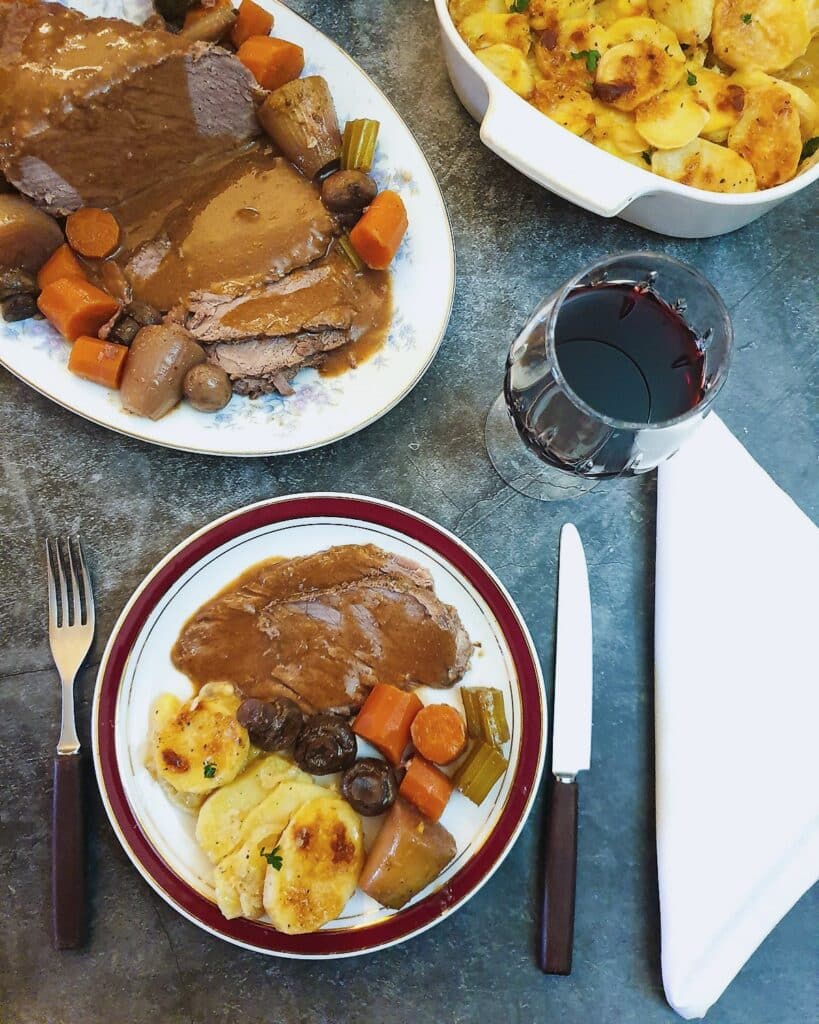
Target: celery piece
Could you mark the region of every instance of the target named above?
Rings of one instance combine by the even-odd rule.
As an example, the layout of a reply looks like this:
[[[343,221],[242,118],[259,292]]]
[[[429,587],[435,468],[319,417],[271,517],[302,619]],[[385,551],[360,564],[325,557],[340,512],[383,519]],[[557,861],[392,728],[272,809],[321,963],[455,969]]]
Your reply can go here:
[[[380,125],[378,121],[367,119],[359,119],[348,122],[345,127],[342,141],[341,168],[345,170],[360,170],[366,172],[372,168]]]
[[[497,689],[486,687],[462,687],[461,694],[466,716],[468,733],[471,738],[480,739],[498,748],[511,737],[506,717],[503,694]]]
[[[349,234],[345,232],[338,238],[336,243],[338,248],[350,262],[357,273],[361,273],[366,269],[365,265],[358,254],[350,238]]]
[[[474,804],[480,805],[498,780],[504,773],[509,764],[496,748],[485,742],[480,741],[473,746],[460,766],[453,779],[456,788]]]

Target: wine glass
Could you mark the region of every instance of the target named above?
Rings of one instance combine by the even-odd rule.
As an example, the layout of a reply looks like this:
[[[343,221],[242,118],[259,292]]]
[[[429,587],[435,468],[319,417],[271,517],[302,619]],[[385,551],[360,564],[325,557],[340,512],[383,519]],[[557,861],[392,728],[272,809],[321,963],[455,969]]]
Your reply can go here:
[[[607,479],[649,472],[679,449],[708,413],[728,374],[734,337],[728,311],[714,287],[694,269],[670,257],[655,252],[632,252],[603,259],[568,280],[539,305],[509,348],[504,387],[486,419],[486,445],[491,460],[500,477],[519,492],[545,501],[578,497]]]

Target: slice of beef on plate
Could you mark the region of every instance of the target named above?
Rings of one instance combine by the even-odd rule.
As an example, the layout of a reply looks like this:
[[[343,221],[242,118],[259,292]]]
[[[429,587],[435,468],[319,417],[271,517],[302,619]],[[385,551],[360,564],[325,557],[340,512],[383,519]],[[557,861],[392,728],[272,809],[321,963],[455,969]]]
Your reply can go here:
[[[231,681],[247,695],[263,698],[284,694],[296,700],[306,712],[327,711],[349,714],[358,708],[375,682],[387,682],[409,690],[418,685],[449,687],[462,677],[470,661],[472,645],[456,610],[439,599],[428,572],[413,562],[369,544],[338,546],[310,555],[265,563],[198,610],[182,630],[171,654],[175,665],[197,682]]]

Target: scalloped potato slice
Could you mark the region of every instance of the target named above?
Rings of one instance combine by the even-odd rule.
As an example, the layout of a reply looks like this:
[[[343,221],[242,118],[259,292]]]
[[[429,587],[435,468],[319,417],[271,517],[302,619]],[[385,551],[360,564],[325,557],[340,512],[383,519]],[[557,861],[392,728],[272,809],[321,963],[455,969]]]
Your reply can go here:
[[[602,54],[608,46],[607,31],[591,18],[575,18],[563,21],[558,31],[557,44],[558,48],[568,52],[569,54],[595,50]]]
[[[594,143],[597,147],[620,159],[630,163],[646,171],[650,170],[650,160],[645,159],[642,154],[645,150],[640,153],[628,153],[620,149],[608,140],[604,139]]]
[[[537,83],[529,101],[549,118],[578,136],[586,134],[593,126],[595,121],[594,102],[589,92],[583,88],[571,87],[565,89],[555,88],[553,82],[543,81]]]
[[[648,0],[603,0],[595,4],[593,15],[596,21],[607,29],[617,21],[626,18],[646,15],[648,8]]]
[[[518,48],[507,44],[496,44],[478,51],[475,55],[487,68],[515,92],[524,97],[528,96],[534,87],[534,76],[525,56]]]
[[[614,46],[627,42],[642,41],[651,44],[681,62],[685,59],[677,38],[673,31],[658,21],[650,17],[635,16],[622,19],[607,29],[609,45]]]
[[[819,124],[819,103],[801,88],[791,82],[771,76],[756,69],[738,71],[731,76],[731,80],[746,89],[770,87],[774,86],[783,89],[791,98],[799,115],[801,136],[804,141],[813,137]]]
[[[724,141],[730,128],[739,120],[744,104],[745,91],[741,85],[712,69],[702,68],[695,71],[697,80],[692,89],[701,103],[707,108],[709,116],[702,129],[702,134],[712,141]]]
[[[539,41],[535,45],[535,60],[543,79],[535,84],[535,88],[528,100],[543,113],[577,135],[584,135],[594,124],[594,101],[591,94],[592,75],[587,71],[585,60],[577,60],[558,48],[548,49]]]
[[[648,6],[652,15],[675,33],[678,40],[690,46],[698,45],[706,40],[710,34],[715,0],[649,0]]]
[[[291,762],[274,753],[256,761],[232,782],[208,796],[199,813],[196,828],[197,841],[211,860],[216,863],[229,853],[240,843],[244,824],[249,814],[286,778],[310,783],[310,777]]]
[[[593,0],[530,0],[527,11],[532,30],[540,32],[550,28],[556,29],[559,21],[568,18],[592,17],[594,8]]]
[[[172,718],[177,714],[183,703],[179,697],[169,693],[163,693],[153,702],[149,716],[149,727],[145,755],[145,765],[149,773],[158,783],[169,800],[189,812],[196,813],[206,795],[191,793],[179,792],[170,785],[159,775],[156,759],[156,739],[159,733]]]
[[[753,166],[732,150],[702,139],[695,139],[686,146],[675,150],[658,150],[652,155],[651,168],[654,173],[674,181],[709,191],[735,193],[755,191],[756,183]]]
[[[528,54],[531,42],[528,18],[523,14],[503,14],[480,12],[465,17],[458,25],[458,31],[472,50],[476,52],[496,44],[505,44],[516,48],[524,55]]]
[[[675,39],[672,47],[659,47],[654,43],[641,38],[617,44],[603,54],[597,66],[595,85],[595,95],[605,103],[624,111],[632,111],[641,104],[674,87],[682,76],[684,69],[684,56]],[[627,21],[644,21],[649,20],[634,18]],[[616,32],[616,24],[609,33]]]
[[[811,37],[806,0],[716,0],[712,29],[712,45],[717,58],[734,69],[758,68],[764,71],[775,71],[786,67],[806,51]]]
[[[819,102],[802,89],[788,82],[776,79],[776,83],[788,93],[796,107],[800,122],[800,131],[802,140],[806,141],[816,135],[819,128]]]
[[[219,862],[215,870],[214,883],[218,905],[225,918],[244,916],[253,919],[260,917],[263,911],[262,897],[267,862],[261,850],[271,851],[278,845],[280,837],[293,814],[304,804],[319,797],[325,798],[330,795],[329,791],[313,783],[287,779],[279,783],[266,799],[248,815],[242,827],[241,844]]]
[[[250,744],[247,732],[236,720],[236,711],[241,701],[230,684],[208,683],[192,700],[185,703],[156,730],[153,741],[154,761],[157,776],[176,791],[197,794],[208,793],[233,780],[246,765],[250,754]]]
[[[300,934],[314,931],[338,917],[355,890],[364,860],[364,849],[361,819],[347,803],[335,797],[321,797],[304,804],[292,817],[278,843],[282,866],[277,870],[271,866],[267,868],[264,885],[264,908],[275,928],[289,934]]]
[[[595,121],[591,135],[594,143],[611,152],[618,150],[628,154],[641,154],[646,148],[646,142],[637,130],[634,118],[618,110],[606,106],[595,99],[594,103]]]
[[[793,100],[783,87],[775,85],[751,88],[746,93],[743,113],[728,135],[728,146],[752,165],[759,189],[769,188],[791,179],[798,167],[802,144],[799,115]]]
[[[450,0],[449,5],[450,14],[456,26],[465,18],[470,15],[482,12],[503,14],[507,13],[507,6],[505,0]]]
[[[152,774],[156,774],[154,760],[154,751],[158,735],[179,711],[183,703],[179,697],[170,693],[162,693],[154,700],[149,713],[148,750],[147,767]]]
[[[698,136],[709,118],[709,113],[706,107],[700,103],[694,90],[686,85],[655,97],[635,110],[635,123],[637,131],[650,145],[658,149],[676,149],[686,145]]]

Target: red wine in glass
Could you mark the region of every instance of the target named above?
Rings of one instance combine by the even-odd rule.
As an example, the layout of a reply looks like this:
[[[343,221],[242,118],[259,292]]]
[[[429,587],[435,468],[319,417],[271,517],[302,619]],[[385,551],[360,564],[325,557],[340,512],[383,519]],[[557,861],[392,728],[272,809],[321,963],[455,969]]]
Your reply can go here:
[[[713,287],[694,270],[660,253],[640,252],[604,260],[577,275],[541,304],[510,347],[503,393],[487,419],[487,447],[496,469],[508,483],[527,494],[546,499],[579,495],[603,478],[647,472],[674,453],[707,412],[728,371],[733,335],[727,311]]]
[[[556,355],[565,382],[574,393],[595,411],[613,419],[639,424],[645,424],[673,419],[698,405],[704,395],[704,353],[695,333],[684,320],[682,312],[669,305],[649,289],[637,285],[601,283],[576,289],[564,300],[556,325]]]

